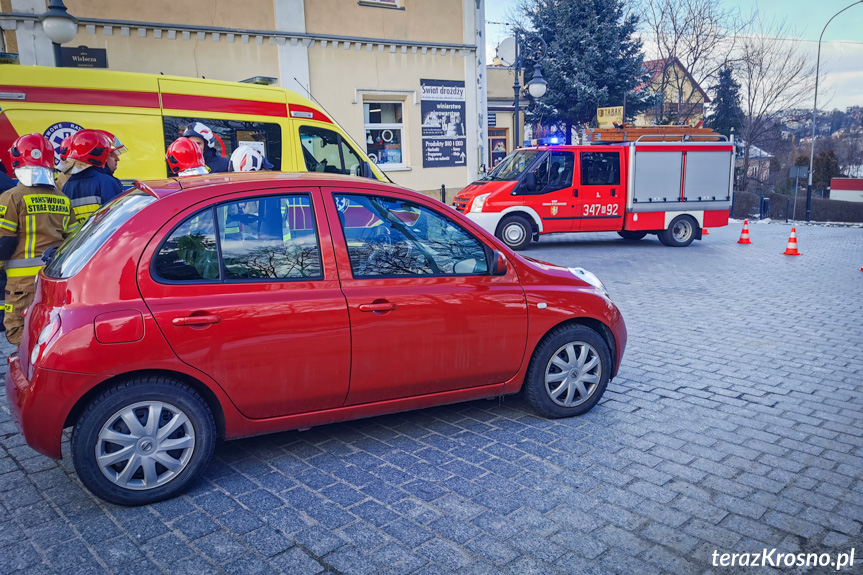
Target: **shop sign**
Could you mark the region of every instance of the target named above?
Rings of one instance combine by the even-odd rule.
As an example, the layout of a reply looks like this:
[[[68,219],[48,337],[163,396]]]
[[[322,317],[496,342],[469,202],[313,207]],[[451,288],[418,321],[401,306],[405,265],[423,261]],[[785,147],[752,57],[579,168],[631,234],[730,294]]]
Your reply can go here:
[[[423,168],[466,166],[465,97],[465,83],[461,81],[454,81],[421,79],[421,110],[422,118]]]

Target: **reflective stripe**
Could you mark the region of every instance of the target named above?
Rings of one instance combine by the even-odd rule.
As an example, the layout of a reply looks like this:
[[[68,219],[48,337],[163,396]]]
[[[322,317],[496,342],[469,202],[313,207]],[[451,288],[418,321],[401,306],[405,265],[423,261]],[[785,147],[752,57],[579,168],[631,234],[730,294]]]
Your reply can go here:
[[[28,215],[26,218],[27,229],[26,229],[25,252],[24,254],[25,258],[31,258],[35,256],[36,224],[36,215]]]
[[[73,208],[78,225],[79,224],[84,224],[95,211],[96,211],[102,206],[99,204],[87,204],[79,206]]]
[[[88,196],[71,200],[72,207],[77,207],[88,204],[92,203],[101,205],[102,201],[99,196]]]
[[[34,276],[38,274],[43,265],[38,265],[38,266],[15,268],[11,269],[7,268],[7,278],[23,277]]]
[[[9,269],[28,267],[36,265],[42,265],[43,263],[41,257],[32,257],[34,258],[20,259],[15,259],[6,261],[6,268]]]
[[[17,232],[18,228],[18,224],[4,218],[0,218],[0,228],[8,230],[13,232]]]
[[[4,304],[4,311],[11,314],[13,311],[13,304]]]

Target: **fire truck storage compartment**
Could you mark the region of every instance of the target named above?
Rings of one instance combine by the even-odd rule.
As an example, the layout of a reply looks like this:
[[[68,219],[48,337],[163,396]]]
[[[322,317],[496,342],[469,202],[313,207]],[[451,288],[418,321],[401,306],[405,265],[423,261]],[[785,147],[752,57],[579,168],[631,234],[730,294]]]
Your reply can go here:
[[[705,201],[721,201],[726,202],[728,198],[730,172],[729,165],[731,152],[713,151],[687,151],[685,160],[684,200],[688,202]]]
[[[632,200],[635,204],[662,202],[675,202],[680,200],[683,153],[663,150],[653,151],[644,151],[640,150],[635,153],[635,164]]]

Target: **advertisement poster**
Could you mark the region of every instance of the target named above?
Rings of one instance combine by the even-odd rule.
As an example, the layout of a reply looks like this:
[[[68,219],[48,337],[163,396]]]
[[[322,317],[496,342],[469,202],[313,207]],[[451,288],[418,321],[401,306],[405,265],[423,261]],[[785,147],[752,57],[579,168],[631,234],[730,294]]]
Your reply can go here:
[[[421,79],[421,108],[422,118],[423,168],[464,166],[466,162],[465,109],[465,83],[461,81],[453,81]]]

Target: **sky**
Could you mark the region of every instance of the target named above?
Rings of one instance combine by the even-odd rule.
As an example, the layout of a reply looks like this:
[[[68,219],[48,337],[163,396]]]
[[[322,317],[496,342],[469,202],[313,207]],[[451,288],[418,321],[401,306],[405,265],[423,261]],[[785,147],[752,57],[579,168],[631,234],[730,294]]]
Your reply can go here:
[[[824,34],[821,49],[818,101],[819,109],[843,109],[853,105],[863,106],[863,3],[848,9],[830,23]],[[802,49],[811,54],[813,61],[817,55],[819,35],[830,17],[850,4],[854,0],[717,0],[722,6],[738,8],[747,16],[753,9],[776,20],[784,19],[793,32],[803,40]],[[505,23],[515,7],[517,0],[486,0],[486,28],[487,42],[486,51],[490,62],[497,44],[510,34],[508,26],[492,22]]]

